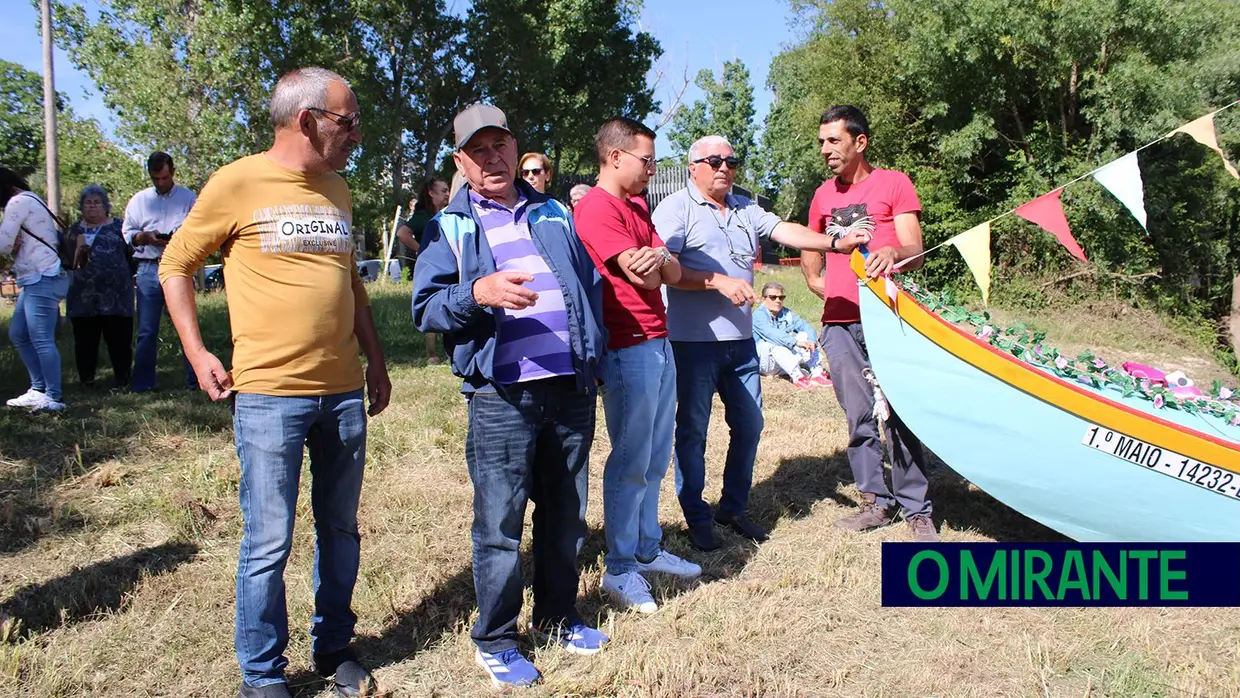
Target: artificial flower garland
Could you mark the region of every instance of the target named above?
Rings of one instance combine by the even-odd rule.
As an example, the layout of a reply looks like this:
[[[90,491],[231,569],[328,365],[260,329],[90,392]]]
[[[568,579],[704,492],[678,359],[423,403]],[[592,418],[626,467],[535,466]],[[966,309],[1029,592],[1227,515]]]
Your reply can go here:
[[[1137,396],[1151,401],[1156,409],[1176,409],[1192,414],[1202,413],[1214,416],[1233,426],[1240,426],[1240,393],[1216,380],[1207,394],[1199,396],[1175,394],[1171,388],[1132,375],[1123,370],[1114,368],[1088,350],[1073,358],[1065,355],[1057,349],[1044,344],[1046,332],[1032,332],[1023,322],[1004,328],[993,322],[988,312],[973,312],[957,303],[949,289],[936,294],[910,281],[902,280],[900,286],[926,308],[954,324],[968,323],[976,328],[975,336],[1027,363],[1041,367],[1062,378],[1090,386],[1098,390],[1113,389],[1125,397]]]

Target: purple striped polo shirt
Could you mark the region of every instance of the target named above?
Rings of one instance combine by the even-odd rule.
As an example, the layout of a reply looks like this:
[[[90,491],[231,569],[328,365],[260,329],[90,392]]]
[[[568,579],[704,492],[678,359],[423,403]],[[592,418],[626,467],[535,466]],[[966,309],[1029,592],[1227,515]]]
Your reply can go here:
[[[523,310],[495,309],[497,320],[497,344],[493,362],[495,379],[503,385],[574,373],[567,314],[562,291],[556,278],[534,245],[526,218],[527,199],[520,194],[515,207],[511,210],[499,203],[482,198],[476,192],[470,191],[470,198],[499,271],[515,271],[529,273],[535,279],[524,286],[540,294],[535,304]]]

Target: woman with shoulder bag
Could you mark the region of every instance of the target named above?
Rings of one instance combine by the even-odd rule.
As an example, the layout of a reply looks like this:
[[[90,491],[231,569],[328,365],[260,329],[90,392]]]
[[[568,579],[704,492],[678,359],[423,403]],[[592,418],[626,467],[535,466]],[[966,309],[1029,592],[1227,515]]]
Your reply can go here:
[[[55,341],[55,332],[59,317],[59,304],[66,297],[70,279],[60,263],[58,223],[42,199],[30,192],[26,181],[7,168],[0,167],[0,203],[5,213],[0,225],[0,253],[12,254],[19,295],[9,329],[9,336],[30,376],[31,386],[27,393],[6,402],[9,406],[26,408],[32,411],[59,411],[65,408],[62,398],[61,361]]]
[[[115,388],[122,389],[128,387],[132,363],[133,318],[135,307],[134,281],[130,258],[132,253],[122,234],[122,222],[110,216],[111,208],[106,191],[97,183],[84,188],[79,198],[80,219],[70,228],[68,241],[76,250],[74,270],[72,274],[67,299],[67,314],[73,325],[76,365],[80,381],[84,386],[93,386],[98,362],[100,338],[106,343],[113,370]]]

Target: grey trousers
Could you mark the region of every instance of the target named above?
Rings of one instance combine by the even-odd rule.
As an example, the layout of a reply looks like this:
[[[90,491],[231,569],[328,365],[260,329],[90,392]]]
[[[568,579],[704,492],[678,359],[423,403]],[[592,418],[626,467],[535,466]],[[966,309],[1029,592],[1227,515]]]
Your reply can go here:
[[[853,323],[824,325],[820,339],[828,360],[830,373],[836,394],[847,418],[850,437],[847,453],[850,466],[859,491],[874,497],[878,507],[889,508],[898,503],[905,517],[931,514],[931,503],[927,498],[928,483],[925,472],[925,457],[919,440],[892,410],[885,423],[888,451],[892,468],[892,489],[884,482],[883,451],[878,432],[878,424],[873,414],[875,404],[872,385],[863,377],[863,370],[870,365],[861,323]]]

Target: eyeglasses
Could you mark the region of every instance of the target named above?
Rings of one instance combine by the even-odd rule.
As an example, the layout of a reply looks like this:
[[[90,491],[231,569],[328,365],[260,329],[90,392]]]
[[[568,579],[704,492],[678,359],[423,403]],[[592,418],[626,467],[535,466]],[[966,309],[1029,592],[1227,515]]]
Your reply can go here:
[[[736,170],[742,164],[740,159],[734,156],[723,157],[716,155],[706,157],[691,161],[695,164],[706,162],[710,166],[712,170],[718,170],[722,164],[727,164],[730,170]]]
[[[768,299],[775,300],[779,300],[781,301],[785,299],[785,295],[766,295],[768,296],[764,296]]]
[[[307,107],[306,110],[322,113],[336,118],[330,119],[347,131],[352,131],[360,126],[360,114],[348,115],[343,115],[324,109],[316,107]]]
[[[657,170],[657,161],[654,156],[640,156],[623,149],[616,149],[621,152],[629,155],[641,161],[647,170],[652,171]]]
[[[522,176],[527,176],[532,175],[539,176],[544,172],[543,168],[532,168],[530,169],[523,169],[521,172]]]

